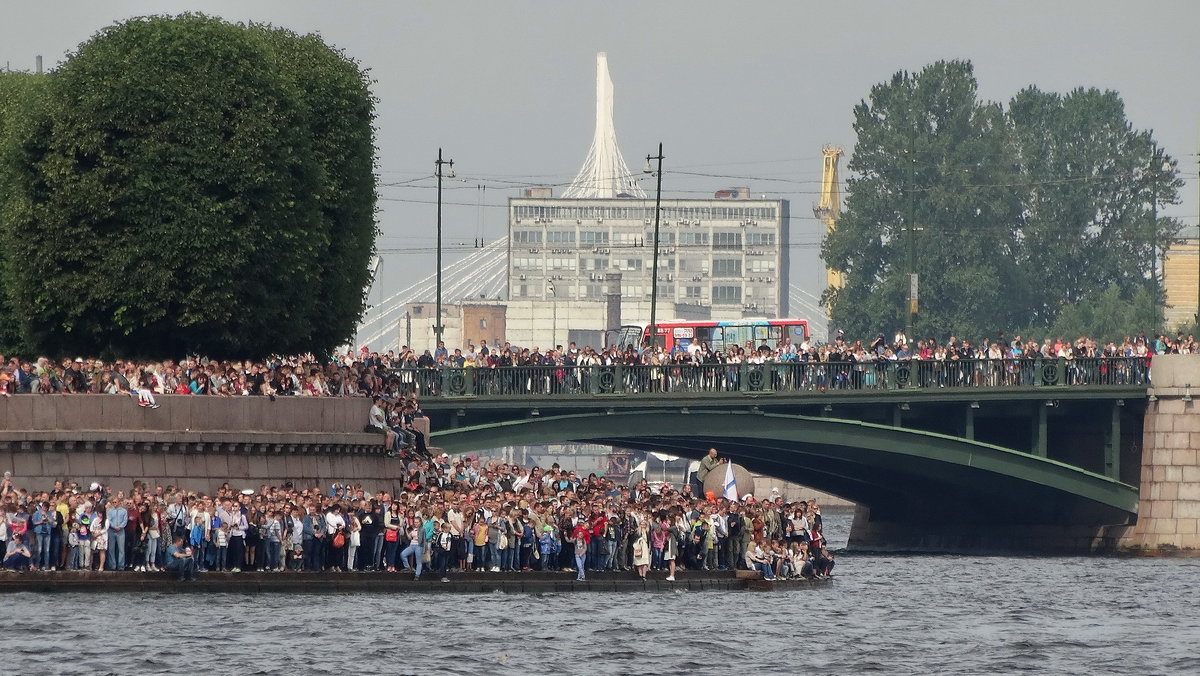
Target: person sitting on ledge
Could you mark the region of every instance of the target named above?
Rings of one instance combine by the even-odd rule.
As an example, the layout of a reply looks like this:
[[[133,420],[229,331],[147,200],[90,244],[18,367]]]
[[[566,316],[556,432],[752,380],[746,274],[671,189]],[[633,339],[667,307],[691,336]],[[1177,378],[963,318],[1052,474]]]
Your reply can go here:
[[[22,535],[14,534],[7,546],[5,557],[3,561],[3,568],[23,572],[29,569],[31,562],[31,556],[29,547],[26,544]]]
[[[176,572],[178,581],[190,581],[195,580],[196,565],[192,549],[184,544],[184,537],[176,536],[167,552],[167,570]]]

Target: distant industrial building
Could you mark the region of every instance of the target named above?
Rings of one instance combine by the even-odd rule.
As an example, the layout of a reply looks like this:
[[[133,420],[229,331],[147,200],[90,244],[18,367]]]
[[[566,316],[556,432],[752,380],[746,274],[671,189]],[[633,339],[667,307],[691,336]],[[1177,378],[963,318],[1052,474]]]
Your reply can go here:
[[[674,316],[673,305],[704,307],[713,319],[731,319],[749,316],[783,317],[788,315],[788,201],[752,199],[747,188],[722,191],[714,199],[664,199],[660,216],[658,294],[662,319]],[[620,272],[620,294],[625,302],[651,300],[655,206],[654,199],[557,199],[531,189],[528,196],[510,199],[508,222],[509,243],[508,274],[510,299],[602,300],[608,292],[606,273]],[[648,317],[624,319],[646,322]]]
[[[1181,327],[1190,325],[1196,321],[1200,306],[1200,252],[1196,239],[1179,241],[1168,248],[1163,257],[1163,280],[1166,306],[1164,314],[1164,328],[1172,332]]]
[[[604,53],[597,57],[596,124],[594,138],[581,170],[561,198],[554,197],[550,188],[532,188],[508,201],[508,298],[512,300],[600,301],[610,294],[621,294],[624,322],[648,323],[653,284],[655,201],[634,179],[618,148],[613,121],[613,89]],[[720,320],[747,317],[779,317],[788,315],[788,201],[776,199],[753,199],[747,187],[717,191],[711,199],[662,199],[658,243],[658,319],[705,316]]]

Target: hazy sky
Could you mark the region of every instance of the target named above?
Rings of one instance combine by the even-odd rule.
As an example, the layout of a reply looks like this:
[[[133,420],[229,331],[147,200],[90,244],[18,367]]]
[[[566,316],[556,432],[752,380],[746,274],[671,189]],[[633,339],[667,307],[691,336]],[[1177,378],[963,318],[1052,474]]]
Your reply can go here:
[[[317,32],[368,67],[377,81],[379,161],[383,183],[380,248],[386,252],[378,297],[433,271],[434,189],[429,177],[440,145],[460,178],[447,186],[444,220],[447,244],[501,236],[505,230],[505,199],[517,192],[504,186],[528,183],[568,184],[584,159],[592,135],[595,53],[607,50],[615,91],[617,135],[627,162],[638,172],[646,154],[664,142],[664,196],[701,196],[726,186],[747,185],[755,192],[792,200],[793,279],[819,293],[819,223],[810,217],[820,172],[820,147],[828,142],[853,150],[852,109],[872,87],[900,69],[917,70],[936,59],[971,59],[984,98],[1006,101],[1026,84],[1057,92],[1090,85],[1120,92],[1134,128],[1154,130],[1157,140],[1179,161],[1187,184],[1181,205],[1165,211],[1194,227],[1198,217],[1197,147],[1200,142],[1200,93],[1193,70],[1200,62],[1200,2],[1171,2],[796,2],[343,2],[261,1],[241,2],[7,2],[0,25],[0,66],[30,70],[38,53],[50,68],[100,28],[135,15],[200,11],[232,20],[269,22],[301,32]],[[671,175],[674,170],[715,176]]]

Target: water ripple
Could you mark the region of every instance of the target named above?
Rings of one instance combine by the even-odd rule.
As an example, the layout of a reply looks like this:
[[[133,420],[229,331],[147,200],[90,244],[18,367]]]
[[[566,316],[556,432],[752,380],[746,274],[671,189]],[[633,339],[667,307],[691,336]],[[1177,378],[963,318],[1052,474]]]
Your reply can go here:
[[[775,593],[729,592],[484,594],[433,596],[350,594],[214,594],[202,596],[163,594],[17,593],[3,598],[20,631],[0,632],[0,650],[20,661],[23,674],[151,674],[187,672],[276,676],[353,671],[357,673],[519,674],[738,673],[768,674],[943,673],[1200,673],[1200,614],[1194,601],[1200,586],[1200,561],[1135,559],[877,556],[840,556],[837,581],[831,586]]]

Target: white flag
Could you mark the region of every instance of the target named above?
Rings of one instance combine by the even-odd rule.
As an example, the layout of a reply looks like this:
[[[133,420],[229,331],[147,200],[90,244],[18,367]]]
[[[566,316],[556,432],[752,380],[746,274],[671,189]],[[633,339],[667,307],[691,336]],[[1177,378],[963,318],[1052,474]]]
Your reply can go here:
[[[739,498],[734,475],[733,463],[726,461],[726,469],[724,485],[724,498],[735,501]]]

